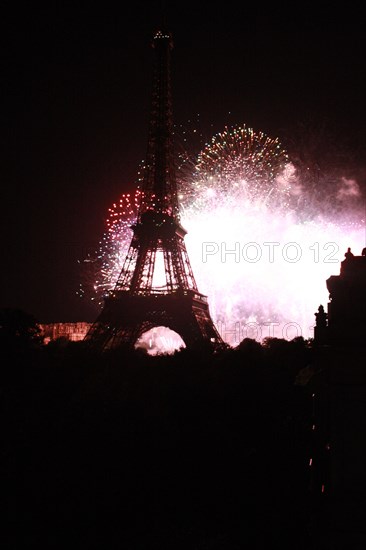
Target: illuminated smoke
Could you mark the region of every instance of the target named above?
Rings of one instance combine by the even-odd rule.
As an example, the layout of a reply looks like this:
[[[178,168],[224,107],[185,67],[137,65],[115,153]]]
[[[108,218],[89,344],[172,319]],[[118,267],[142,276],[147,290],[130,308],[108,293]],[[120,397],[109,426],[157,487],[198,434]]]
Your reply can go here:
[[[176,350],[186,347],[184,342],[180,336],[175,332],[166,327],[154,327],[142,335],[135,344],[135,347],[146,352],[150,355],[170,354]]]
[[[342,176],[341,183],[337,192],[337,199],[341,200],[346,199],[350,197],[360,197],[361,195],[359,186],[355,180],[351,179],[347,179],[343,177]]]

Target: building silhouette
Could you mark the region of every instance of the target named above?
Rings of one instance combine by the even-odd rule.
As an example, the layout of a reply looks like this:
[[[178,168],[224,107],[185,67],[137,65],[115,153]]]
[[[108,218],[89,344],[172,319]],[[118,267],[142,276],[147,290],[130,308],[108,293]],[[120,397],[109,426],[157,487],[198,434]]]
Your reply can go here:
[[[365,248],[360,256],[354,255],[349,247],[341,264],[339,275],[332,275],[326,281],[330,299],[326,313],[321,305],[316,313],[314,375],[309,383],[313,405],[313,447],[310,459],[312,483],[316,506],[319,537],[324,539],[324,548],[362,548],[366,546],[366,533],[364,527],[366,523],[366,429],[366,261]]]
[[[316,315],[316,324],[314,336],[316,344],[349,345],[359,345],[365,340],[366,330],[366,261],[365,248],[360,256],[354,255],[349,247],[341,264],[340,274],[330,276],[326,282],[330,300],[328,304],[327,314],[321,304]]]

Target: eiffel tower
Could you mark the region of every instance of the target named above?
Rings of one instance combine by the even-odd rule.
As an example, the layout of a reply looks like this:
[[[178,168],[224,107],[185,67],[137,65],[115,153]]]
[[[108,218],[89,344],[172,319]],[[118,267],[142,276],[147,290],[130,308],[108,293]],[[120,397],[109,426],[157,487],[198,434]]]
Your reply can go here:
[[[173,151],[173,125],[170,74],[170,61],[173,44],[171,33],[159,31],[153,36],[154,61],[154,73],[151,114],[148,139],[147,153],[141,191],[142,196],[130,246],[121,272],[114,289],[104,299],[104,308],[84,339],[96,349],[101,350],[133,346],[143,333],[154,327],[167,327],[179,334],[188,348],[204,342],[217,346],[223,342],[211,319],[207,298],[198,291],[184,241],[186,233],[180,223],[179,209]]]

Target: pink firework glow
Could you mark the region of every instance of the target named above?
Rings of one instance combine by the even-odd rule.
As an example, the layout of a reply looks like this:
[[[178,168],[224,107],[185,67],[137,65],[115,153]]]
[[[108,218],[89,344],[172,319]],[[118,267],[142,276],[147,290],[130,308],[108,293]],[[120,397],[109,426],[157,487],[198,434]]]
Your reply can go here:
[[[212,318],[225,341],[236,346],[245,336],[260,340],[269,336],[290,339],[300,335],[307,339],[313,337],[314,313],[320,304],[326,305],[329,299],[325,281],[330,275],[339,273],[339,264],[344,258],[344,253],[350,245],[355,254],[360,254],[365,244],[364,214],[360,205],[364,202],[358,183],[341,175],[321,178],[322,193],[316,193],[316,181],[310,187],[303,172],[293,164],[279,142],[244,126],[234,128],[215,135],[193,162],[189,156],[181,157],[178,165],[179,193],[182,225],[187,229],[186,245],[199,290],[208,296]],[[130,227],[136,218],[140,192],[133,195],[123,195],[109,211],[106,231],[100,244],[99,257],[100,267],[95,284],[95,300],[115,285],[132,235]],[[160,337],[162,352],[183,344],[166,334]],[[149,347],[156,349],[158,336],[155,328],[154,335],[148,335]]]

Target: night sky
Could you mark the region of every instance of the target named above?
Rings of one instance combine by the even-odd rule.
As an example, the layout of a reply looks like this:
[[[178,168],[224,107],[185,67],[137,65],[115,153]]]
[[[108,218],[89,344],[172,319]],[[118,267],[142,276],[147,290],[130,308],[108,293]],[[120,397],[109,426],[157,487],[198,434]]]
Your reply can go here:
[[[135,188],[139,163],[145,157],[151,90],[152,62],[151,37],[162,21],[161,2],[133,2],[133,6],[107,0],[101,3],[53,1],[50,5],[31,3],[26,7],[5,1],[1,2],[2,36],[2,112],[1,213],[3,244],[1,307],[17,307],[35,315],[40,322],[89,320],[95,319],[95,310],[76,295],[80,277],[79,259],[96,246],[103,233],[107,208],[124,192]],[[298,5],[289,12],[276,3],[269,11],[263,4],[250,8],[244,3],[223,2],[218,7],[208,2],[183,2],[165,10],[165,18],[174,38],[172,77],[175,124],[184,124],[200,115],[201,124],[208,137],[226,125],[245,124],[274,137],[287,138],[302,121],[324,124],[336,139],[357,153],[358,162],[366,161],[364,133],[366,88],[365,61],[365,20],[362,14],[332,7],[322,12],[308,4]]]

